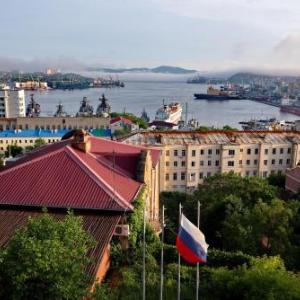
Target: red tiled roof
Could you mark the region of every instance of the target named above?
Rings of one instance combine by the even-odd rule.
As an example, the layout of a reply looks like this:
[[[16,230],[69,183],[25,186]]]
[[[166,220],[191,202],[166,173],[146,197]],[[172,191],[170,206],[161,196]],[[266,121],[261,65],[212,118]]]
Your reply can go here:
[[[80,215],[83,219],[83,228],[92,235],[96,241],[96,246],[88,252],[88,256],[93,258],[94,262],[88,266],[87,270],[90,280],[95,279],[96,273],[102,258],[105,250],[111,239],[115,229],[115,226],[119,223],[120,215],[94,215],[81,213]],[[29,217],[39,217],[42,213],[37,211],[15,210],[0,209],[0,247],[5,246],[15,231],[17,229],[26,225]],[[49,213],[56,219],[61,220],[65,217],[65,213]]]
[[[114,124],[114,123],[122,121],[120,122],[122,122],[130,125],[134,123],[130,120],[122,116],[117,116],[119,117],[116,117],[110,120],[110,124]]]
[[[110,210],[133,210],[131,203],[135,198],[143,183],[134,180],[139,155],[144,148],[124,144],[94,137],[89,137],[91,144],[91,151],[87,154],[70,146],[71,140],[62,141],[51,145],[42,147],[16,162],[15,164],[0,171],[0,205],[7,205],[67,208]],[[159,151],[153,149],[151,153],[157,164]]]

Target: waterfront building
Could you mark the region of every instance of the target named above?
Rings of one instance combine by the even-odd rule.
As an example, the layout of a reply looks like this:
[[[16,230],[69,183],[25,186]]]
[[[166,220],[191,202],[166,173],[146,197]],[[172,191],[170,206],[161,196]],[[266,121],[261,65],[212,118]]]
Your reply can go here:
[[[110,242],[114,234],[120,237],[121,245],[126,245],[130,228],[128,228],[127,215],[134,211],[134,202],[138,199],[146,202],[147,219],[151,222],[157,223],[159,218],[158,187],[158,169],[159,151],[138,146],[133,146],[90,136],[85,131],[77,131],[74,136],[56,143],[39,148],[0,170],[0,247],[5,246],[17,228],[25,225],[29,217],[37,217],[41,215],[43,208],[47,208],[49,213],[58,220],[63,219],[69,209],[83,218],[83,226],[94,238],[96,242],[95,247],[86,255],[91,255],[92,262],[86,271],[91,281],[91,286],[96,282],[101,282],[110,265]]]
[[[47,82],[33,81],[28,81],[24,82],[15,82],[15,88],[17,89],[34,90],[44,89],[48,89],[48,85]]]
[[[0,90],[0,117],[9,118],[21,117],[25,117],[25,94],[24,90],[20,90],[10,89],[8,87],[4,87],[4,88]]]
[[[36,117],[0,118],[0,131],[7,130],[14,130],[18,129],[22,130],[29,129],[38,129],[57,130],[66,129],[70,130],[75,129],[83,129],[87,130],[98,129],[104,129],[109,128],[110,124],[110,118],[91,116],[93,117],[69,117],[71,116],[63,117],[46,117]]]
[[[285,173],[287,169],[295,167],[300,162],[300,132],[276,132],[260,131],[256,132],[228,131],[195,132],[191,131],[183,132],[178,131],[176,132],[142,132],[134,134],[126,138],[123,142],[130,144],[154,147],[161,150],[160,165],[160,191],[193,191],[206,178],[218,173],[234,172],[243,176],[259,176],[265,178],[274,173]]]
[[[34,130],[12,130],[0,131],[0,154],[4,154],[8,146],[14,145],[19,146],[23,148],[30,147],[34,146],[36,140],[40,139],[44,140],[46,144],[53,143],[61,140],[61,139],[69,130],[54,130],[56,131],[50,130]]]

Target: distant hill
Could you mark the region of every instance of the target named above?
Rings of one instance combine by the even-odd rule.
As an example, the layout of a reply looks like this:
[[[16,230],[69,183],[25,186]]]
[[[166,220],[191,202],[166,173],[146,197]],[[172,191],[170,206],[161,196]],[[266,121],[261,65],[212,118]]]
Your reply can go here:
[[[151,73],[172,74],[190,74],[198,72],[195,70],[191,70],[178,67],[170,66],[158,66],[160,67],[151,68],[147,68],[143,67],[139,68],[103,68],[91,67],[87,68],[87,71],[98,71],[108,73],[121,73],[128,72]]]
[[[243,72],[239,72],[241,73],[237,73],[228,78],[227,81],[233,83],[242,83],[242,82],[246,84],[256,81],[263,80],[263,81],[268,80],[273,80],[277,78],[283,80],[288,81],[293,80],[297,77],[291,76],[280,76],[261,74],[249,73]]]

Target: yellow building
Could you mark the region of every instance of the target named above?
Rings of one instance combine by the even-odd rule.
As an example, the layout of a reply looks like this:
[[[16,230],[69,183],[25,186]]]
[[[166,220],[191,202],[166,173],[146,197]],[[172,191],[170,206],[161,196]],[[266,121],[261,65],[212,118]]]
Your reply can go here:
[[[243,176],[257,176],[266,177],[271,174],[280,172],[284,174],[287,168],[291,168],[296,166],[300,160],[300,132],[245,132],[241,131],[229,132],[224,131],[206,132],[185,132],[174,131],[170,132],[145,132],[137,133],[127,138],[124,142],[136,145],[143,145],[160,148],[162,152],[160,159],[160,191],[193,191],[204,179],[217,173],[232,172],[240,174]]]

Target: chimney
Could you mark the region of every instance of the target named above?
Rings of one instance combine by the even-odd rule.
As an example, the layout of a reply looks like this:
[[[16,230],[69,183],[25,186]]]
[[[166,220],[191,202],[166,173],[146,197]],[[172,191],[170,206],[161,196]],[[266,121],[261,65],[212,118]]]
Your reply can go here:
[[[71,142],[72,147],[85,153],[90,152],[91,147],[91,143],[89,138],[89,134],[84,130],[80,129],[80,130],[75,131],[72,143]]]

